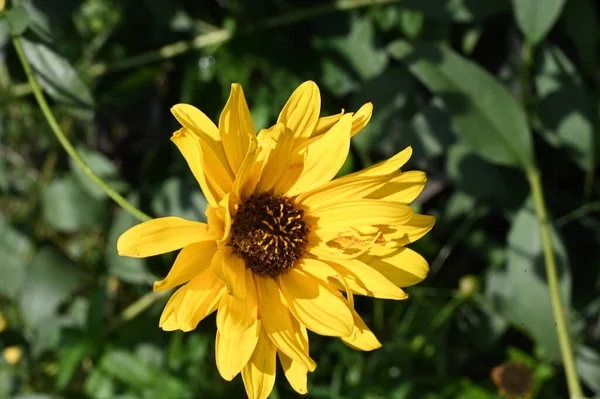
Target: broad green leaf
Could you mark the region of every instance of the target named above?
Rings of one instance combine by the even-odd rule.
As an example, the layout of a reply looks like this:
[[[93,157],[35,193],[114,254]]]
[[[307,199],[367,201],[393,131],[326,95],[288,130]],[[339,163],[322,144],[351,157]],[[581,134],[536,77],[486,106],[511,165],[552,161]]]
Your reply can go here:
[[[479,155],[489,161],[509,166],[531,167],[533,163],[532,141],[525,114],[522,108],[505,87],[499,81],[478,65],[464,58],[447,46],[418,41],[413,44],[403,41],[395,41],[388,48],[394,58],[404,61],[410,69],[431,91],[442,99],[448,112],[452,115],[452,121],[457,133],[462,136]]]
[[[410,38],[414,38],[418,37],[422,30],[424,21],[424,17],[423,13],[417,10],[408,9],[404,9],[401,13],[400,18],[402,31],[406,36]]]
[[[576,351],[576,358],[575,363],[580,377],[587,386],[598,394],[600,394],[600,354],[598,351],[586,346],[581,346]]]
[[[62,232],[70,233],[101,226],[106,222],[107,210],[107,205],[106,201],[98,200],[92,197],[79,186],[72,177],[68,177],[52,181],[43,189],[42,196],[42,212],[44,219],[50,227]]]
[[[147,269],[146,259],[119,256],[117,252],[117,241],[120,235],[130,228],[139,223],[133,216],[123,209],[119,209],[117,214],[109,231],[105,251],[105,260],[110,274],[121,280],[129,283],[142,284],[150,284],[156,279]],[[129,199],[135,205],[139,202],[134,198]]]
[[[82,339],[67,347],[63,347],[59,352],[58,368],[56,376],[56,387],[63,390],[71,380],[84,358],[92,354],[96,347],[96,343],[92,340],[90,338],[82,337]]]
[[[0,218],[0,248],[0,277],[0,295],[5,295],[10,298],[15,299],[18,295],[27,276],[26,273],[27,266],[33,255],[33,244],[28,236],[17,230],[6,221]]]
[[[128,186],[121,180],[119,172],[113,163],[104,155],[98,152],[78,145],[77,151],[83,159],[94,172],[108,183],[115,190],[122,193]],[[102,199],[108,196],[104,190],[94,183],[71,158],[70,163],[74,178],[76,179],[80,186],[86,190],[88,194],[98,199]]]
[[[157,369],[147,364],[135,354],[130,352],[118,349],[113,349],[106,352],[100,360],[99,365],[100,369],[114,378],[128,385],[136,387],[146,387],[159,382],[156,379],[160,374]]]
[[[368,17],[354,17],[351,21],[350,31],[347,35],[330,39],[317,38],[317,46],[324,48],[331,48],[337,50],[352,66],[357,74],[364,80],[371,79],[382,73],[388,63],[388,56],[384,49],[377,48],[374,39],[375,33],[374,26]]]
[[[19,36],[23,34],[27,29],[30,23],[29,17],[26,11],[23,7],[15,7],[8,10],[5,15],[6,21],[8,25],[9,30],[12,35]]]
[[[88,375],[83,385],[83,389],[87,396],[95,399],[114,398],[116,388],[115,386],[117,382],[109,375],[100,369],[96,367]]]
[[[528,201],[515,217],[508,235],[507,251],[506,294],[508,307],[507,314],[514,323],[528,332],[539,346],[543,349],[546,356],[552,360],[561,361],[560,349],[554,321],[549,288],[546,278],[545,262],[540,232],[540,227],[531,201]],[[564,246],[555,229],[551,226],[551,237],[557,265],[560,292],[564,309],[570,309],[571,303],[571,277],[567,254]]]
[[[582,81],[575,67],[567,57],[558,47],[553,46],[544,48],[541,52],[541,61],[540,70],[535,79],[539,100],[537,104],[538,115],[545,133],[555,144],[566,149],[575,163],[585,170],[593,169],[594,157],[594,148],[593,143],[594,127],[592,121],[591,105]]]
[[[559,17],[566,0],[512,0],[514,13],[519,27],[525,36],[527,41],[532,44],[536,44],[543,40]]]
[[[418,159],[424,157],[435,157],[440,155],[446,151],[448,147],[456,141],[456,134],[452,127],[450,117],[448,113],[444,108],[442,102],[438,98],[434,98],[430,103],[419,110],[410,121],[409,126],[406,132],[406,138],[401,146],[396,148],[399,150],[409,145],[413,147],[413,156]]]
[[[448,148],[446,162],[446,169],[449,177],[455,187],[472,196],[482,203],[491,203],[505,210],[519,208],[528,193],[528,186],[523,174],[514,169],[488,163],[476,154],[466,145],[458,143]]]
[[[587,73],[592,74],[595,72],[600,56],[600,18],[594,6],[595,0],[575,0],[566,2],[562,17],[564,21],[564,28],[567,36],[577,49],[578,55]]]
[[[62,106],[74,115],[85,120],[91,120],[94,115],[94,103],[92,95],[86,84],[82,81],[78,74],[67,59],[58,54],[45,45],[24,39],[22,39],[23,46],[27,57],[31,64],[38,80],[43,89]]]
[[[73,293],[81,280],[82,274],[66,257],[52,247],[43,247],[35,255],[27,271],[27,284],[23,286],[19,301],[24,319],[30,326],[43,328],[46,321],[54,317],[59,305]]]
[[[504,0],[491,0],[481,1],[459,0],[404,0],[398,7],[413,9],[420,11],[427,17],[447,21],[466,22],[483,19],[506,12],[510,10],[509,3]]]

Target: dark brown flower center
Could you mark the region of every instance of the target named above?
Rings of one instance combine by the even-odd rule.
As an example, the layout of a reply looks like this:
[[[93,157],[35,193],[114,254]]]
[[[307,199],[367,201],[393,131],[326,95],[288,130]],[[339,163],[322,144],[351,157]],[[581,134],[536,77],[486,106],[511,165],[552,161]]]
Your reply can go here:
[[[296,208],[289,198],[268,193],[252,194],[244,203],[239,206],[232,223],[230,244],[234,249],[234,253],[243,258],[247,268],[257,275],[275,277],[288,271],[301,256],[306,245],[309,229],[303,218],[304,214],[303,210]]]

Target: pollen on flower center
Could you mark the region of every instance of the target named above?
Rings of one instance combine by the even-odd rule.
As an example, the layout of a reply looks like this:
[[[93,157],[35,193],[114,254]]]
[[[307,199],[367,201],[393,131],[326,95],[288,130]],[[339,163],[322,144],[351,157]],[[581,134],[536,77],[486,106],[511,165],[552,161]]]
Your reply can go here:
[[[243,203],[239,207],[232,223],[230,244],[234,249],[234,253],[243,258],[247,268],[257,275],[275,277],[290,270],[301,256],[306,245],[309,229],[303,218],[304,214],[303,210],[297,209],[289,198],[265,193],[252,195]]]

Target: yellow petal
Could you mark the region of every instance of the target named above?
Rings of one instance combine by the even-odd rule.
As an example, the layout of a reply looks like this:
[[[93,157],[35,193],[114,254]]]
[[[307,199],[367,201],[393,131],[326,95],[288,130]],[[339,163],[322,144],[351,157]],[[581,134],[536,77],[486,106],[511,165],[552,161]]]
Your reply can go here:
[[[192,280],[181,288],[180,299],[178,305],[175,309],[175,316],[177,320],[178,326],[182,331],[190,331],[196,328],[199,322],[207,316],[216,310],[222,296],[225,292],[225,288],[218,278],[213,274],[211,268],[207,270]]]
[[[303,364],[311,371],[315,369],[316,365],[314,361],[308,356],[309,350],[307,335],[303,334],[300,326],[290,313],[284,302],[283,296],[277,283],[271,278],[266,278],[255,276],[255,280],[259,296],[259,306],[263,327],[277,348],[295,360]]]
[[[212,262],[212,271],[225,285],[229,294],[241,301],[245,301],[247,289],[246,284],[246,269],[244,260],[233,253],[233,249],[229,246],[225,246],[217,251]]]
[[[258,316],[258,308],[257,295],[252,273],[250,269],[245,269],[245,278],[246,294],[245,301],[241,301],[230,295],[224,295],[219,306],[217,317],[217,326],[222,335],[227,336],[249,328],[256,323]]]
[[[383,230],[385,242],[388,242],[390,247],[395,247],[407,245],[418,240],[431,230],[435,223],[435,219],[433,216],[418,214],[413,214],[409,221],[399,225],[388,226]]]
[[[134,226],[122,234],[119,238],[117,244],[117,248],[119,255],[140,258],[152,256],[169,252],[182,248],[190,244],[203,241],[210,241],[215,240],[207,229],[207,225],[203,223],[190,221],[177,217],[165,217],[150,220]]]
[[[252,140],[248,147],[246,156],[238,171],[234,184],[233,189],[234,194],[239,198],[247,198],[254,192],[260,176],[260,165],[256,162],[260,152],[257,149],[257,144],[256,140]]]
[[[192,132],[196,134],[192,135],[188,134],[184,137],[186,142],[192,142],[195,136],[200,146],[201,165],[208,188],[208,192],[211,192],[215,202],[219,202],[224,193],[230,192],[233,185],[234,174],[229,165],[222,142],[220,140],[218,131],[214,125],[202,112],[191,106],[184,104],[178,104],[172,108],[172,112],[178,120],[185,128],[184,132]],[[195,174],[198,169],[197,160],[194,159],[194,150],[187,149],[189,156],[193,162],[188,159],[188,155],[182,149],[183,145],[174,140],[183,135],[181,131],[175,133],[172,139],[186,158],[191,167],[195,167],[192,170],[200,183],[201,179]]]
[[[312,133],[317,123],[319,116],[321,104],[321,100],[318,86],[312,81],[307,81],[300,85],[292,94],[279,115],[277,122],[282,123],[293,132],[297,138],[308,138]]]
[[[299,321],[309,329],[319,334],[329,336],[347,336],[352,333],[354,324],[352,315],[341,294],[319,279],[307,274],[296,267],[280,277],[280,283],[281,289],[290,310]]]
[[[338,202],[342,202],[348,200],[355,200],[365,198],[375,191],[383,187],[390,181],[391,177],[385,176],[376,176],[372,177],[360,177],[352,179],[336,179],[316,189],[306,193],[300,194],[296,199],[296,203],[305,205],[313,210],[321,208]]]
[[[248,363],[242,370],[242,376],[247,395],[249,399],[266,399],[270,394],[274,386],[276,369],[276,349],[275,347],[263,329],[261,329],[259,339],[255,349]]]
[[[368,198],[381,199],[388,201],[399,202],[407,204],[415,200],[422,191],[427,180],[426,174],[421,171],[409,171],[401,173],[392,179],[382,187],[373,192],[368,195]]]
[[[412,218],[413,210],[409,206],[402,204],[380,200],[367,199],[351,200],[345,202],[337,203],[321,208],[314,210],[310,210],[309,214],[312,219],[311,224],[317,223],[318,227],[314,233],[320,234],[318,230],[329,231],[338,231],[342,229],[355,228],[362,226],[397,224],[402,224],[407,222]]]
[[[207,205],[206,214],[208,221],[208,228],[218,243],[224,244],[228,241],[232,222],[231,215],[232,202],[233,202],[231,193],[227,193],[216,207],[208,206]]]
[[[168,289],[182,284],[187,282],[201,273],[211,266],[211,261],[217,247],[215,241],[205,241],[191,244],[183,248],[178,255],[173,265],[166,278],[160,281],[154,282],[154,291]]]
[[[214,186],[209,186],[204,171],[202,159],[202,154],[200,140],[197,136],[189,133],[185,127],[173,134],[171,140],[178,148],[186,160],[191,171],[198,182],[209,204],[216,205],[219,192],[214,192]]]
[[[312,275],[318,277],[327,281],[327,277],[333,275],[324,265],[329,266],[333,269],[335,274],[338,274],[343,277],[353,293],[377,298],[402,300],[409,296],[380,273],[362,262],[354,259],[350,260],[329,260],[325,263],[317,260],[309,259],[305,259],[303,265],[303,270]],[[336,288],[344,290],[343,284],[339,283]]]
[[[289,357],[282,352],[278,351],[278,355],[283,369],[286,377],[288,381],[294,390],[300,394],[305,394],[308,392],[307,385],[307,374],[308,370],[305,366],[298,362],[294,361]]]
[[[408,248],[402,248],[391,250],[374,247],[367,254],[361,255],[358,259],[379,272],[394,284],[400,287],[407,287],[418,283],[425,279],[429,271],[429,266],[426,260],[418,253]]]
[[[159,327],[165,331],[174,331],[179,329],[179,324],[177,320],[176,310],[178,309],[181,302],[184,287],[180,288],[171,296],[164,309],[161,315],[159,323]]]
[[[256,318],[254,324],[245,330],[233,331],[226,335],[222,334],[218,329],[216,336],[215,353],[216,363],[219,373],[225,380],[230,381],[237,375],[248,362],[257,345],[260,328],[260,323]]]
[[[311,137],[315,137],[321,135],[325,133],[332,127],[337,123],[344,114],[344,108],[339,114],[319,118],[316,125]]]
[[[227,159],[232,170],[236,175],[246,156],[251,142],[256,140],[254,127],[241,85],[237,84],[232,84],[229,99],[221,114],[219,121],[219,131]]]
[[[412,147],[407,147],[407,148],[390,158],[363,170],[341,177],[339,180],[354,179],[358,177],[381,176],[389,175],[389,174],[397,172],[410,158],[412,154]]]
[[[353,113],[351,136],[353,136],[356,134],[366,126],[370,120],[372,115],[373,107],[372,103],[368,102],[361,107],[354,115]]]
[[[320,136],[308,140],[298,150],[300,154],[304,154],[304,158],[301,174],[293,184],[287,191],[286,195],[291,196],[314,189],[330,181],[338,172],[346,160],[350,144],[351,115],[344,115],[337,124],[326,133]]]
[[[191,130],[204,140],[211,139],[216,141],[220,140],[218,128],[215,125],[204,113],[192,105],[186,104],[177,104],[170,109],[172,113],[181,125]]]
[[[350,347],[357,350],[368,351],[380,348],[382,346],[376,337],[366,325],[363,320],[356,311],[352,310],[353,316],[354,316],[355,326],[353,333],[350,337],[342,337],[343,342]]]
[[[279,182],[283,180],[282,176],[285,172],[291,158],[294,145],[294,133],[284,125],[280,123],[267,130],[264,130],[259,133],[258,140],[259,144],[262,148],[260,156],[264,164],[257,187],[258,191],[269,191]]]

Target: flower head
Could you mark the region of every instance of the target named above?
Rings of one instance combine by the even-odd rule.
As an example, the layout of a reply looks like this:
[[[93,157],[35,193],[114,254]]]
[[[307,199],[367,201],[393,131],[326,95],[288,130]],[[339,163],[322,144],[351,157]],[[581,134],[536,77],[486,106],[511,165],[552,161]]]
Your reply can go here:
[[[350,139],[366,125],[371,117],[372,104],[365,104],[355,113],[346,113],[320,118],[320,94],[315,82],[308,81],[298,87],[283,108],[275,125],[256,134],[241,86],[234,83],[217,128],[207,116],[191,105],[179,104],[171,110],[182,126],[171,139],[184,156],[207,199],[207,224],[174,217],[159,218],[135,226],[123,234],[118,241],[118,253],[125,256],[146,257],[181,249],[167,278],[154,284],[155,291],[182,285],[170,298],[159,321],[163,330],[193,330],[203,318],[217,310],[216,363],[223,378],[230,380],[241,372],[249,398],[266,398],[273,388],[277,356],[290,383],[298,393],[307,393],[307,373],[317,366],[309,354],[308,330],[323,335],[339,337],[348,345],[358,350],[372,350],[382,346],[354,309],[354,294],[391,299],[405,299],[408,295],[400,288],[418,283],[426,277],[429,267],[423,257],[405,246],[426,234],[434,224],[434,217],[417,214],[407,205],[419,195],[427,178],[421,171],[400,172],[399,168],[409,159],[412,150],[408,148],[389,159],[364,170],[333,180],[345,161],[349,151]]]

